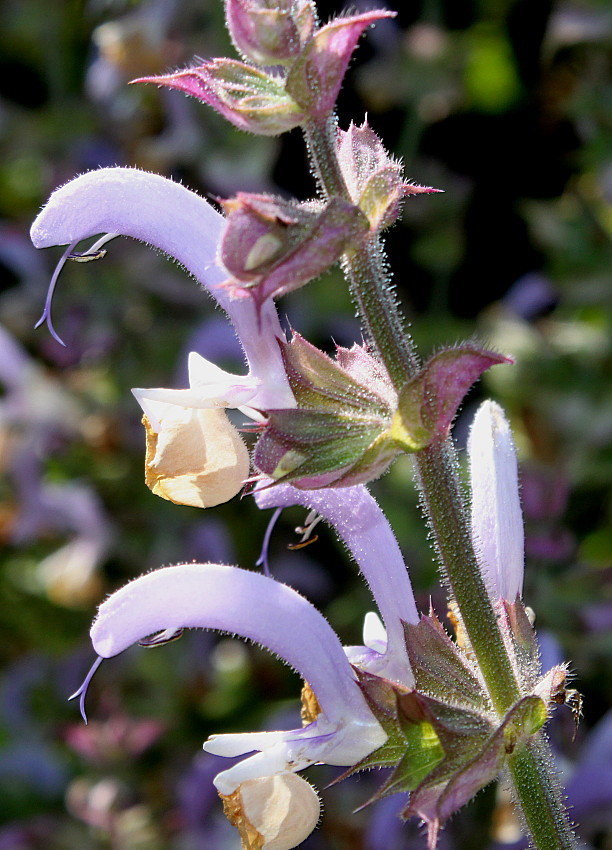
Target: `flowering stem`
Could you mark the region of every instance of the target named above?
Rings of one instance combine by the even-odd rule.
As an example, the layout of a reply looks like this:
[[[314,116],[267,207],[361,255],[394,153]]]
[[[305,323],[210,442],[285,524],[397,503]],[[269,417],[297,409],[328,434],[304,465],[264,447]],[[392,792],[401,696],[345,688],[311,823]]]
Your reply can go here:
[[[441,564],[463,617],[466,629],[490,691],[492,702],[501,715],[519,698],[518,686],[474,554],[466,513],[456,473],[456,461],[453,445],[449,442],[443,445],[437,444],[415,456],[423,500]],[[357,246],[345,257],[345,266],[351,290],[369,337],[375,344],[398,392],[419,369],[420,364],[409,336],[406,332],[388,281],[378,240],[371,236],[365,245]],[[305,131],[309,150],[321,188],[327,197],[335,195],[350,199],[337,159],[335,147],[335,124],[330,121],[325,125],[313,124]]]
[[[362,324],[369,338],[376,347],[395,386],[402,386],[410,376],[418,370],[420,364],[411,341],[404,328],[384,265],[377,234],[371,234],[360,244],[354,246],[344,260],[344,267]],[[323,195],[327,198],[335,196],[351,201],[348,191],[339,166],[335,148],[336,125],[332,118],[326,123],[311,123],[304,130],[313,168]]]
[[[545,737],[541,732],[537,737],[518,746],[508,759],[509,768],[516,795],[520,801],[524,817],[536,848],[560,848],[571,850],[579,846],[568,819],[562,802],[550,775],[554,770],[548,745]]]
[[[417,454],[416,463],[423,503],[434,539],[440,563],[461,613],[463,623],[487,686],[494,707],[501,717],[520,697],[518,685],[476,560],[456,471],[456,452],[448,439],[442,444],[434,444]]]
[[[519,686],[479,569],[471,538],[468,516],[457,474],[457,459],[452,440],[436,443],[415,455],[416,470],[424,507],[444,576],[460,611],[464,625],[494,707],[501,719],[520,697]],[[344,257],[344,268],[364,329],[383,361],[397,391],[418,371],[421,362],[407,333],[391,287],[378,237],[372,235]],[[540,738],[535,744],[519,746],[509,761],[517,798],[536,847],[540,850],[559,850],[576,846],[571,828],[550,771],[551,758],[544,738]],[[336,155],[336,123],[331,119],[324,124],[312,122],[304,130],[313,168],[323,196],[329,198],[335,195],[351,200]]]

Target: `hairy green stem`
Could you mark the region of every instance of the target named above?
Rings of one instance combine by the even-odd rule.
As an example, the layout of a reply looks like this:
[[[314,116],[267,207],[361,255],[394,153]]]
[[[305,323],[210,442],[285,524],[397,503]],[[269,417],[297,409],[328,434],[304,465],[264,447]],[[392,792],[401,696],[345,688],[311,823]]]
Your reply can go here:
[[[449,441],[442,446],[436,445],[415,455],[423,502],[445,577],[462,614],[467,632],[489,688],[493,704],[501,716],[519,697],[518,685],[477,564],[456,471],[453,445]],[[378,240],[373,236],[364,245],[356,247],[345,258],[344,264],[351,290],[368,336],[375,345],[398,391],[418,370],[419,362],[405,329],[389,284]],[[349,195],[338,164],[335,145],[336,126],[330,121],[324,125],[314,124],[307,128],[306,135],[309,151],[320,186],[326,197],[334,195],[349,199]]]
[[[372,234],[360,244],[355,245],[345,257],[343,266],[363,328],[369,339],[375,346],[394,384],[401,387],[420,366],[410,339],[405,330],[385,267],[377,235]],[[347,200],[351,200],[338,163],[335,146],[336,126],[331,120],[326,124],[313,123],[304,129],[309,152],[321,192],[325,198],[337,196]]]
[[[463,623],[486,684],[494,707],[501,718],[520,697],[519,688],[475,555],[465,509],[457,475],[456,453],[450,439],[441,444],[435,444],[418,453],[415,460],[423,502],[443,573],[461,613]]]
[[[543,732],[526,742],[520,744],[508,758],[508,766],[516,797],[519,801],[523,816],[536,848],[544,850],[572,850],[579,846],[554,783],[550,779],[550,774],[555,771],[550,750]]]
[[[458,480],[456,455],[452,441],[448,439],[416,454],[416,468],[423,503],[444,577],[459,608],[466,631],[487,687],[493,706],[501,719],[520,696],[520,690],[477,561],[472,542],[464,497]],[[366,334],[380,355],[397,391],[419,370],[420,362],[407,333],[392,290],[378,238],[373,235],[345,256],[344,267],[353,297]],[[544,736],[518,747],[508,762],[517,800],[537,850],[567,850],[577,846],[551,771],[552,760]],[[351,200],[336,156],[336,124],[331,118],[325,125],[314,123],[304,129],[313,168],[323,197],[337,196]]]

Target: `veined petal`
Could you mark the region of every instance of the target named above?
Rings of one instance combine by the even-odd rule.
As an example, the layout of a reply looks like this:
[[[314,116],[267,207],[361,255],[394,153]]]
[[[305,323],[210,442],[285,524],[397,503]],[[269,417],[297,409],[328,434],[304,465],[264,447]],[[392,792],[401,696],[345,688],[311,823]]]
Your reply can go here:
[[[221,793],[229,794],[239,785],[248,780],[280,773],[288,770],[297,771],[302,770],[317,762],[339,766],[348,766],[356,763],[383,744],[387,736],[376,721],[367,725],[356,722],[346,722],[327,725],[321,715],[309,727],[283,732],[281,740],[242,761],[215,777],[214,784]],[[221,739],[234,737],[231,735],[212,736],[203,747],[208,752],[215,753],[220,747]],[[310,728],[324,726],[328,731],[323,734],[313,735],[307,732]]]
[[[263,380],[252,406],[263,409],[294,405],[285,375],[277,340],[285,338],[273,303],[263,305],[259,315],[252,299],[232,300],[226,290],[219,286],[227,277],[227,273],[216,261],[217,247],[225,220],[208,202],[183,186],[158,175],[130,168],[106,168],[81,175],[53,193],[31,228],[31,238],[37,248],[75,243],[102,233],[120,234],[133,237],[156,247],[177,260],[208,290],[228,314],[233,323],[246,355],[252,375]]]
[[[210,397],[216,393],[219,400],[218,406],[237,408],[241,407],[255,396],[262,382],[261,380],[253,376],[237,376],[222,369],[196,352],[191,352],[188,357],[188,371],[190,388]]]
[[[358,718],[331,722],[321,713],[317,718],[306,727],[285,731],[262,733],[236,733],[213,735],[203,744],[205,751],[219,756],[234,757],[254,751],[258,753],[215,777],[215,785],[223,793],[246,780],[287,770],[299,771],[316,762],[344,766],[354,764],[385,742],[386,736],[377,721],[365,723]]]
[[[309,683],[328,722],[352,721],[371,723],[373,718],[360,691],[338,638],[322,615],[305,599],[292,589],[263,575],[234,567],[212,564],[185,564],[155,571],[136,579],[115,593],[101,605],[90,634],[95,651],[104,658],[115,656],[137,641],[157,631],[187,627],[214,629],[235,634],[258,643],[283,659]]]
[[[357,563],[371,591],[385,625],[387,636],[387,648],[376,670],[369,664],[369,671],[393,679],[409,687],[415,684],[406,650],[402,621],[417,624],[419,619],[409,577],[399,546],[391,528],[378,504],[363,485],[334,489],[300,490],[288,484],[281,484],[254,493],[259,508],[287,507],[299,504],[319,514],[333,527]]]
[[[509,425],[500,406],[491,401],[485,401],[478,409],[471,427],[468,443],[472,500],[472,537],[489,594],[494,602],[501,598],[513,603],[522,591],[524,565],[524,530],[519,494],[517,459]]]

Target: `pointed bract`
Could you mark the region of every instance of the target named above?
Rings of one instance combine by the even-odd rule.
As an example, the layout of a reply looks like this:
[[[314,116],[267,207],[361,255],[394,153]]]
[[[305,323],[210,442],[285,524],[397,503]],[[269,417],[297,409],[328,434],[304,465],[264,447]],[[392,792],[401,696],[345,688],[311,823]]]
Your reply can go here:
[[[151,83],[180,91],[206,104],[239,129],[259,135],[279,135],[301,124],[303,119],[303,111],[285,90],[282,80],[269,73],[233,59],[211,59],[199,65],[169,74],[135,79],[132,83]]]
[[[396,412],[390,434],[408,451],[416,451],[425,447],[435,440],[444,438],[467,391],[485,370],[496,364],[513,363],[508,357],[469,345],[465,345],[436,354],[427,362],[421,371],[401,389],[397,414]]]
[[[470,720],[454,708],[441,717],[434,703],[427,707],[431,722],[442,743],[446,756],[435,769],[412,791],[409,804],[402,814],[403,817],[420,816],[428,825],[428,850],[435,850],[439,830],[446,820],[498,776],[508,755],[542,727],[546,719],[546,708],[542,700],[535,696],[525,696],[509,710],[501,723],[495,728],[471,726]],[[404,709],[411,697],[402,696],[397,699]],[[415,694],[416,698],[423,704],[425,698]]]
[[[320,120],[329,116],[332,111],[352,54],[360,37],[366,28],[377,21],[387,17],[394,17],[396,13],[382,10],[375,10],[358,15],[336,18],[318,30],[306,46],[289,72],[286,83],[286,90],[306,113],[312,118]]]
[[[300,204],[269,196],[239,193],[237,197],[223,203],[228,216],[227,223],[220,246],[220,259],[233,277],[226,284],[233,297],[247,296],[260,305],[269,298],[276,297],[298,288],[321,274],[340,259],[346,248],[367,231],[367,223],[357,207],[339,198],[332,198],[326,205]]]
[[[388,154],[378,136],[365,121],[360,128],[352,123],[347,131],[338,130],[337,147],[338,161],[349,193],[354,203],[361,208],[368,219],[372,230],[379,231],[391,225],[399,215],[402,201],[407,195],[438,192],[436,189],[414,185],[404,180],[402,164]]]

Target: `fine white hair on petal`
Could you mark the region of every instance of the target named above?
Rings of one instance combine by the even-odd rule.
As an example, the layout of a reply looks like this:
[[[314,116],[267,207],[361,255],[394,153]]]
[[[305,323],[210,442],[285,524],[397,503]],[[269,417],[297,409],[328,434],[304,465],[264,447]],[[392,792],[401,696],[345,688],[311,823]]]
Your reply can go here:
[[[485,401],[478,409],[470,430],[468,448],[472,502],[471,517],[472,537],[485,582],[493,602],[501,598],[513,603],[522,590],[524,567],[524,532],[519,493],[517,459],[509,424],[501,407],[492,401]]]
[[[406,649],[403,622],[418,624],[419,618],[408,572],[395,536],[382,510],[364,485],[341,488],[327,488],[315,490],[301,490],[288,484],[279,484],[268,488],[264,487],[254,493],[259,508],[287,507],[299,504],[320,514],[335,530],[355,560],[372,593],[383,621],[387,637],[387,650],[383,656],[376,659],[379,664],[375,670],[370,664],[369,671],[394,680],[408,687],[414,687],[414,679]]]
[[[310,684],[322,709],[330,721],[343,718],[371,722],[373,717],[359,689],[338,637],[322,615],[303,597],[291,588],[263,575],[229,566],[213,564],[184,564],[157,570],[134,580],[112,595],[102,604],[90,631],[95,652],[104,657],[112,657],[148,635],[169,628],[189,627],[217,629],[255,641],[283,659]]]
[[[37,248],[76,243],[84,239],[106,233],[129,236],[155,247],[176,260],[205,287],[227,313],[233,323],[249,364],[251,375],[263,379],[252,407],[263,409],[294,406],[294,400],[284,372],[278,341],[285,339],[274,304],[270,299],[258,310],[252,298],[232,299],[222,284],[229,276],[217,260],[217,248],[225,222],[225,218],[204,199],[180,184],[158,175],[132,168],[101,168],[84,174],[56,190],[34,222],[30,233],[32,241]]]

